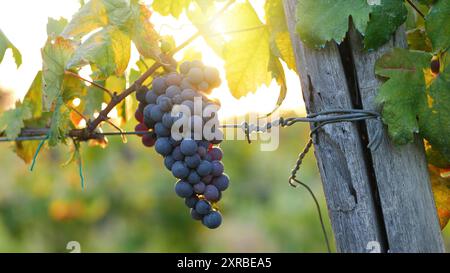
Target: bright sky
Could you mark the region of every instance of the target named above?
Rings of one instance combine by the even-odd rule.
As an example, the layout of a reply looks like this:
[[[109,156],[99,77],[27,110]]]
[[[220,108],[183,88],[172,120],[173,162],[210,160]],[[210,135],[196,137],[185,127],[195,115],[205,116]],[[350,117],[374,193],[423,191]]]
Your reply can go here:
[[[10,40],[20,51],[23,57],[23,63],[19,69],[16,68],[11,51],[7,51],[4,61],[0,65],[0,86],[14,92],[16,99],[22,99],[31,83],[36,73],[42,67],[40,49],[46,41],[46,26],[48,17],[58,18],[62,16],[68,19],[79,9],[79,0],[16,0],[2,3],[0,11],[0,28]],[[224,118],[236,115],[242,115],[249,112],[268,113],[274,108],[280,89],[274,81],[269,87],[261,86],[256,93],[248,95],[238,100],[232,97],[224,80],[222,85],[211,94],[220,99],[222,106],[220,115]],[[171,17],[163,17],[154,12],[151,19],[157,31],[164,35],[170,34],[174,36],[178,45],[197,31],[184,16],[178,20]],[[288,89],[287,97],[281,108],[283,110],[294,110],[300,113],[304,113],[304,105],[302,100],[300,83],[297,75],[292,71],[288,71],[286,76]],[[218,68],[221,72],[221,78],[226,79],[222,61],[206,44],[203,39],[199,38],[190,45],[202,53],[204,63]],[[263,1],[251,1],[261,18],[263,16]],[[134,64],[138,56],[137,52],[133,50],[130,64]],[[179,60],[183,55],[182,51],[174,57]]]

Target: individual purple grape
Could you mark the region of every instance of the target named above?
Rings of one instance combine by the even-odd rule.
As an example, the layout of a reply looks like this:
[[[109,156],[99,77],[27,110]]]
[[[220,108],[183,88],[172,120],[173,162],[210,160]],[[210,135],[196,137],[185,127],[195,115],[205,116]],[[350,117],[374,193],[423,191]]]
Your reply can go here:
[[[178,105],[182,103],[183,101],[183,99],[181,95],[175,95],[172,99],[173,104],[177,104]]]
[[[195,208],[195,209],[199,214],[204,215],[208,214],[211,210],[211,205],[208,201],[204,200],[199,200],[196,205]]]
[[[166,168],[167,168],[170,172],[175,161],[171,155],[169,155],[165,157],[164,160],[164,164]]]
[[[139,123],[143,123],[144,122],[144,118],[143,111],[140,111],[140,109],[137,109],[135,112],[135,118]]]
[[[166,137],[161,137],[157,139],[155,145],[155,150],[160,154],[163,156],[168,156],[172,151],[172,146],[170,143],[168,138]]]
[[[181,89],[180,87],[176,85],[172,85],[171,87],[170,85],[166,91],[166,96],[172,99],[173,98],[177,95],[180,95],[181,93]]]
[[[195,168],[200,164],[201,160],[200,156],[197,154],[195,154],[191,156],[186,156],[184,160],[185,160],[186,165],[190,168]]]
[[[135,131],[138,132],[147,132],[148,130],[147,126],[143,123],[140,123],[135,126]],[[137,136],[141,137],[144,135],[139,135]]]
[[[194,90],[190,89],[184,89],[181,93],[181,97],[182,97],[184,101],[192,101],[195,96],[196,96],[196,92]]]
[[[172,101],[169,97],[162,95],[158,97],[157,102],[158,106],[160,107],[161,111],[166,112],[170,112],[172,108]]]
[[[190,68],[190,62],[188,61],[183,62],[180,66],[180,72],[183,74],[187,74],[189,72]]]
[[[201,176],[206,176],[210,174],[212,170],[212,165],[209,161],[203,160],[199,165],[197,168],[197,173]]]
[[[169,129],[166,127],[160,122],[157,122],[154,127],[154,131],[158,137],[169,137],[170,135],[170,129]],[[170,142],[169,144],[171,145]]]
[[[148,89],[146,86],[140,86],[136,91],[136,98],[139,102],[144,103],[146,102],[146,95],[149,90]]]
[[[201,181],[201,177],[199,176],[195,170],[191,170],[187,179],[187,181],[191,184],[196,184],[200,182]]]
[[[185,198],[185,205],[190,208],[195,208],[196,203],[199,201],[199,200],[196,194],[193,194],[192,196]]]
[[[177,178],[182,179],[186,178],[189,174],[189,170],[185,165],[184,163],[180,161],[176,161],[172,166],[172,169],[171,169],[173,176],[175,176]]]
[[[186,78],[184,79],[183,79],[180,85],[181,89],[190,89],[194,88],[194,87],[190,81]]]
[[[184,160],[184,156],[182,152],[181,151],[180,146],[176,146],[173,150],[172,154],[173,158],[177,161],[182,161]]]
[[[222,160],[223,154],[221,149],[217,147],[212,148],[208,153],[211,155],[212,160],[220,160],[218,161]]]
[[[147,134],[142,136],[142,142],[144,146],[149,147],[153,147],[155,145],[156,139],[152,134]]]
[[[174,122],[174,117],[171,116],[171,113],[165,113],[162,118],[162,123],[164,126],[170,130]]]
[[[211,175],[206,175],[208,176],[204,176],[202,179],[202,183],[203,182],[206,184],[210,184],[212,182],[213,178],[213,176]]]
[[[163,94],[165,91],[167,86],[165,82],[165,79],[161,77],[157,77],[159,78],[155,78],[152,83],[152,88],[155,93],[159,95]]]
[[[203,182],[200,182],[194,185],[193,186],[194,192],[198,194],[202,194],[205,190],[206,186]]]
[[[177,73],[171,73],[166,76],[166,85],[168,86],[175,85],[179,85],[183,79],[182,76]]]
[[[156,104],[158,96],[156,93],[151,90],[150,91],[146,93],[145,99],[146,103],[151,104]]]
[[[220,226],[222,222],[222,217],[219,211],[213,211],[203,217],[202,222],[205,226],[211,229],[214,229]]]
[[[203,215],[199,214],[195,209],[191,209],[190,214],[191,212],[191,217],[195,220],[201,220],[203,219]]]
[[[175,191],[178,196],[184,198],[190,197],[193,193],[194,191],[192,186],[188,183],[182,180],[179,180],[175,185]]]
[[[196,154],[198,146],[195,140],[189,139],[183,139],[180,145],[181,152],[186,156],[191,156],[195,154]]]
[[[206,199],[210,201],[218,201],[219,199],[219,190],[215,186],[210,184],[211,185],[207,185],[205,189],[203,194]]]
[[[211,162],[212,166],[212,170],[211,173],[213,176],[221,176],[224,171],[224,167],[223,163],[217,160],[215,160]]]
[[[214,178],[212,182],[212,183],[217,189],[221,191],[225,191],[228,188],[229,184],[229,177],[225,174],[223,174],[219,176]]]
[[[143,113],[143,118],[144,122],[148,128],[153,128],[156,122],[152,119],[151,114],[152,108],[156,106],[153,104],[149,104],[144,108]]]
[[[156,122],[160,122],[164,113],[159,105],[156,105],[151,108],[150,115],[151,119],[155,121]],[[145,114],[144,112],[144,116],[145,118]]]
[[[207,154],[207,149],[205,147],[201,146],[199,146],[197,150],[197,153],[203,160],[204,158]]]

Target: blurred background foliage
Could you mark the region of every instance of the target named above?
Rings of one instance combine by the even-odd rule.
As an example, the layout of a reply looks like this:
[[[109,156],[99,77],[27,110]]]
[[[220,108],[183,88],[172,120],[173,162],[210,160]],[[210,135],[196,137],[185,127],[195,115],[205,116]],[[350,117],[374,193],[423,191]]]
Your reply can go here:
[[[208,230],[199,223],[192,220],[182,200],[176,196],[173,190],[175,180],[163,166],[162,158],[152,149],[143,147],[138,137],[130,136],[124,145],[119,137],[109,137],[110,145],[105,149],[82,144],[83,173],[86,179],[85,189],[81,187],[77,164],[61,166],[69,157],[68,148],[45,149],[40,153],[33,173],[13,152],[10,144],[1,142],[0,173],[0,252],[68,252],[65,245],[70,241],[79,241],[82,252],[322,252],[326,250],[313,200],[303,188],[291,188],[287,182],[290,171],[307,140],[309,129],[302,123],[286,129],[280,129],[280,147],[274,152],[261,152],[258,140],[249,145],[246,141],[225,141],[221,146],[224,151],[224,164],[232,183],[221,202],[225,222],[218,230]],[[332,234],[316,163],[312,151],[300,169],[300,178],[312,187],[320,201],[325,219],[328,235]],[[450,234],[447,228],[446,236],[447,248],[450,248]],[[2,93],[4,99],[8,98],[8,94]]]

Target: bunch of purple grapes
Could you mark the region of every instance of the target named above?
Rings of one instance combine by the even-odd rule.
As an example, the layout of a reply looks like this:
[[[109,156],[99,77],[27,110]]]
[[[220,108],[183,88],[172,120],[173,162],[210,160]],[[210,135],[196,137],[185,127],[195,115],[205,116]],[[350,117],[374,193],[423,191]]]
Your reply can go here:
[[[180,64],[180,73],[173,72],[154,79],[151,85],[151,90],[143,85],[136,93],[136,97],[139,102],[139,106],[135,114],[136,120],[140,123],[136,126],[135,131],[145,131],[150,133],[142,135],[142,144],[148,147],[155,147],[156,151],[164,157],[164,165],[178,180],[175,185],[175,191],[178,196],[185,199],[185,203],[188,208],[193,219],[200,220],[207,227],[213,229],[219,227],[222,221],[222,217],[217,207],[217,202],[221,199],[222,193],[229,185],[229,178],[224,172],[224,166],[221,161],[223,154],[219,147],[222,137],[206,138],[202,135],[198,136],[176,140],[172,134],[172,126],[181,116],[173,116],[172,111],[173,107],[180,105],[187,107],[194,114],[194,99],[201,100],[202,112],[207,107],[213,105],[219,108],[219,103],[206,97],[216,87],[221,83],[218,70],[214,68],[205,66],[199,61],[193,61]],[[216,112],[209,117],[205,117],[192,114],[189,118],[190,124],[201,124],[201,129],[207,121],[212,121],[218,123],[218,117]],[[220,128],[214,128],[220,134]],[[188,128],[193,131],[194,126]]]

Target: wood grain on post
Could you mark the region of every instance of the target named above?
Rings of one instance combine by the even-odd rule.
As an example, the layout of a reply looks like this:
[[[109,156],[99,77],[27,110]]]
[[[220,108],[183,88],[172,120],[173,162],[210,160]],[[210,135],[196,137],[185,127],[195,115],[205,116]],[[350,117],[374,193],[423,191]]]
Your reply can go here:
[[[378,151],[371,152],[366,146],[375,129],[374,121],[351,123],[347,122],[327,125],[320,130],[314,140],[315,153],[322,181],[337,248],[338,252],[367,252],[372,240],[380,244],[380,252],[443,252],[444,248],[435,209],[422,144],[418,143],[394,148],[385,134]],[[296,32],[296,8],[297,0],[283,0],[289,30],[292,40],[305,103],[308,113],[334,109],[351,109],[355,108],[374,109],[373,99],[381,83],[374,75],[374,61],[382,54],[395,46],[405,46],[405,38],[400,35],[379,50],[369,54],[362,50],[361,39],[354,30],[344,44],[339,46],[333,42],[328,43],[324,49],[318,50],[306,47],[300,40]]]

